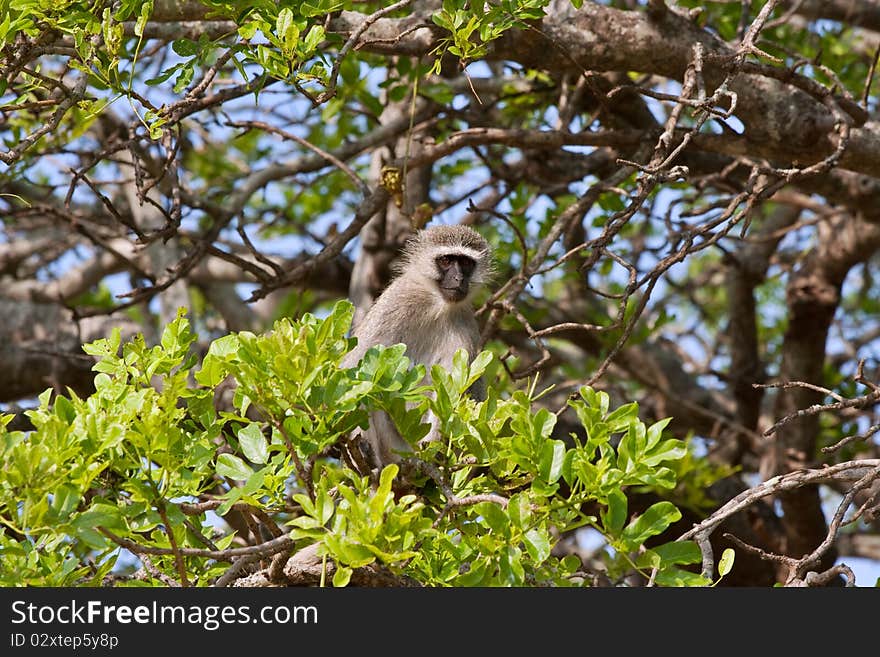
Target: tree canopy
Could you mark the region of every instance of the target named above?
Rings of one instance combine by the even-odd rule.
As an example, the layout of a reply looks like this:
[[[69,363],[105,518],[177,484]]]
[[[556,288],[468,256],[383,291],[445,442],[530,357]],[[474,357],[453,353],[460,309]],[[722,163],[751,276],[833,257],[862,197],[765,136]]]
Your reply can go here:
[[[878,250],[880,246],[880,129],[874,76],[880,50],[880,5],[874,0],[489,0],[324,0],[238,3],[225,0],[0,1],[0,461],[0,584],[548,586],[855,585],[854,563],[880,563]],[[470,224],[492,243],[498,275],[476,304],[485,350],[470,363],[462,352],[450,372],[435,367],[427,387],[399,344],[371,350],[356,368],[339,369],[351,329],[393,276],[393,263],[412,232],[437,222]],[[445,439],[420,448],[401,464],[367,474],[351,459],[349,432],[383,409],[414,445],[430,408]],[[465,392],[482,376],[488,397],[477,402]]]

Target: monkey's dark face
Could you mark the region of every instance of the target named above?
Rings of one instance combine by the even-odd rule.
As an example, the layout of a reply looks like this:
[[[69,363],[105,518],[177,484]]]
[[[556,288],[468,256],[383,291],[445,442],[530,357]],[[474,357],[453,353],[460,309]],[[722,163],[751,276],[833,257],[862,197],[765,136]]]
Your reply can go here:
[[[439,277],[438,285],[443,298],[448,302],[458,302],[464,300],[468,295],[470,283],[476,264],[472,258],[461,254],[444,254],[435,259]]]

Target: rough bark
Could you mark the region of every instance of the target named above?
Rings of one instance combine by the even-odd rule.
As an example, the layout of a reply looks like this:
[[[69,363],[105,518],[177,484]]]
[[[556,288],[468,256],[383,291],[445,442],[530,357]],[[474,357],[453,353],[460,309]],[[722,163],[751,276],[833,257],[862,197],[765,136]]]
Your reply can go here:
[[[880,228],[848,215],[820,225],[818,243],[793,274],[787,286],[788,326],[784,338],[779,379],[784,382],[797,381],[824,386],[823,370],[826,360],[826,344],[829,327],[839,304],[842,283],[850,269],[872,255],[880,246]],[[817,485],[780,494],[787,540],[787,554],[799,558],[811,551],[824,539],[827,529]],[[813,463],[819,429],[819,415],[809,414],[778,427],[774,438],[773,461],[764,464],[764,475],[779,474],[806,467]],[[820,402],[821,394],[803,387],[779,390],[774,407],[775,417],[780,418]],[[824,567],[829,567],[836,555],[829,549],[823,560]]]
[[[80,394],[86,394],[92,390],[94,373],[90,370],[95,361],[82,351],[81,344],[108,336],[114,327],[120,327],[124,338],[132,336],[142,328],[132,321],[120,318],[93,317],[74,320],[71,312],[58,305],[7,301],[0,297],[0,317],[4,318],[0,325],[0,361],[3,365],[3,375],[0,379],[0,402],[10,402],[37,395],[49,387],[62,392],[68,387]]]
[[[489,59],[512,60],[527,66],[557,73],[599,71],[633,71],[658,74],[680,82],[694,55],[694,46],[699,44],[704,52],[704,78],[707,88],[715,89],[730,72],[736,53],[731,47],[687,18],[673,12],[665,12],[660,19],[639,11],[624,11],[592,3],[585,3],[578,11],[550,14],[531,30],[511,30],[492,44]],[[736,116],[746,125],[745,137],[738,139],[713,140],[709,134],[697,142],[724,148],[729,155],[746,153],[804,162],[818,161],[832,153],[836,143],[835,118],[824,104],[798,87],[815,88],[800,77],[783,71],[780,80],[748,72],[733,73],[727,87],[738,96]],[[435,26],[427,26],[417,16],[400,19],[379,19],[362,35],[363,49],[386,54],[422,56],[437,47],[443,32]],[[840,162],[843,167],[874,176],[880,175],[880,137],[876,124],[868,123],[852,131],[848,148]],[[357,12],[343,12],[330,23],[330,30],[349,35],[363,19]],[[857,113],[854,122],[862,122],[863,114]]]

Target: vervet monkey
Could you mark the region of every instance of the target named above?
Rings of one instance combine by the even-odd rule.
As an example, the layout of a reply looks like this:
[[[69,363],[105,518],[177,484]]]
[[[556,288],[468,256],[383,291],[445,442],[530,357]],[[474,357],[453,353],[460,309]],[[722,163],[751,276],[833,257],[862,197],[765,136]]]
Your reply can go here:
[[[359,340],[355,349],[346,355],[341,364],[342,368],[355,367],[368,349],[376,345],[390,346],[400,343],[407,345],[406,355],[414,365],[423,364],[427,371],[426,380],[430,379],[430,369],[435,363],[451,370],[454,353],[462,348],[473,358],[480,349],[480,332],[470,300],[476,287],[487,282],[491,272],[491,247],[481,235],[466,225],[432,227],[418,232],[407,242],[400,259],[394,269],[398,275],[377,299],[352,334]],[[371,413],[369,429],[360,432],[368,450],[371,467],[381,467],[400,460],[400,453],[411,451],[409,444],[398,433],[392,421],[384,412]],[[432,430],[425,440],[437,437],[436,420],[431,416]]]

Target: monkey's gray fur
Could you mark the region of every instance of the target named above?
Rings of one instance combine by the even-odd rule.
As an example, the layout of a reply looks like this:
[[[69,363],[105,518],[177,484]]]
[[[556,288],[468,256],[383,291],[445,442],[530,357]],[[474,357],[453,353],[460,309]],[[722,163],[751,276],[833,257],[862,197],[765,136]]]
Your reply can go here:
[[[354,367],[369,348],[379,344],[387,346],[402,343],[407,346],[406,354],[414,365],[423,364],[427,369],[426,381],[430,380],[430,366],[437,364],[451,370],[454,353],[462,347],[473,358],[480,348],[480,333],[471,302],[474,290],[489,280],[492,272],[491,247],[481,235],[467,226],[434,226],[418,232],[409,240],[395,269],[397,276],[377,299],[353,332],[358,341],[357,346],[341,362],[343,368]],[[373,413],[370,418],[370,427],[362,433],[370,452],[371,466],[381,468],[400,459],[399,452],[411,451],[410,446],[398,433],[391,419],[384,413]],[[437,438],[436,419],[431,415],[432,430],[425,440]]]

